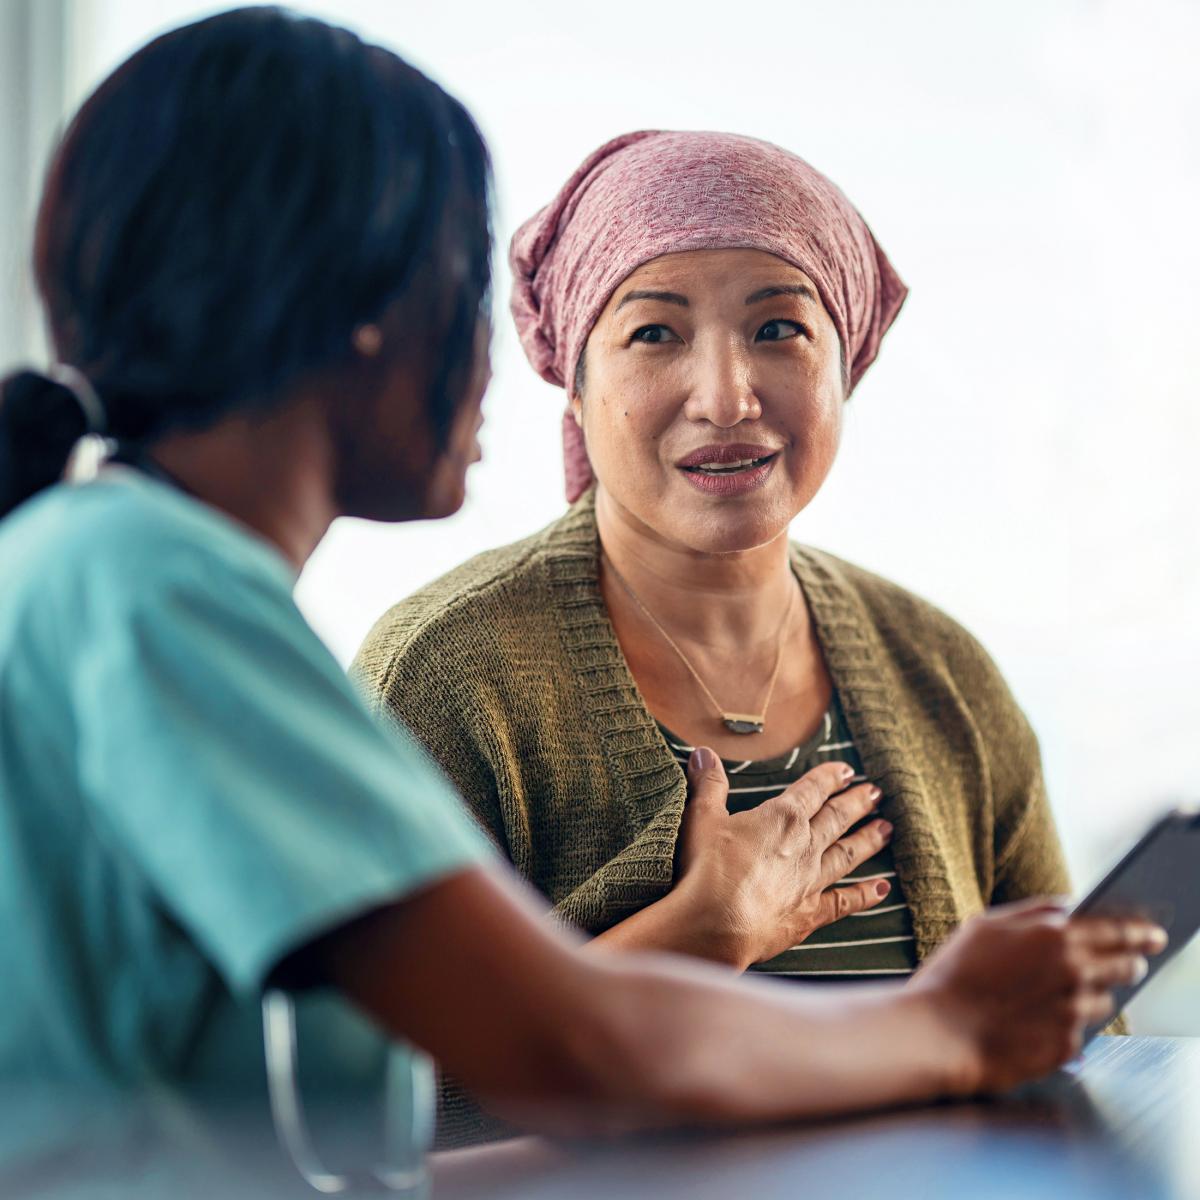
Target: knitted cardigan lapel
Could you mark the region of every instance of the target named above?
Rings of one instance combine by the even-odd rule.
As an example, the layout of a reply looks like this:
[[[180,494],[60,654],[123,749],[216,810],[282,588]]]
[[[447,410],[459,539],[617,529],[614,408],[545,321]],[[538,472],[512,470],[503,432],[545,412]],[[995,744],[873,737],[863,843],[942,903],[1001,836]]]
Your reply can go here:
[[[673,883],[675,846],[686,797],[686,783],[639,691],[618,644],[599,585],[599,543],[593,493],[589,492],[548,532],[545,554],[563,648],[627,815],[631,837],[626,847],[560,905],[560,915],[594,933],[610,926],[665,895]],[[965,917],[948,876],[942,835],[931,816],[921,776],[913,764],[903,705],[905,687],[855,591],[836,569],[836,561],[810,549],[792,546],[791,563],[806,598],[830,672],[867,773],[884,791],[883,809],[897,827],[893,847],[898,877],[913,911],[919,954],[926,955]]]
[[[909,692],[858,595],[830,558],[813,549],[792,545],[791,562],[811,612],[819,642],[867,777],[884,791],[880,809],[895,825],[892,849],[898,878],[913,914],[918,953],[923,957],[943,941],[966,916],[948,874],[944,833],[933,818],[921,772],[915,764],[912,748],[917,742],[906,718]]]

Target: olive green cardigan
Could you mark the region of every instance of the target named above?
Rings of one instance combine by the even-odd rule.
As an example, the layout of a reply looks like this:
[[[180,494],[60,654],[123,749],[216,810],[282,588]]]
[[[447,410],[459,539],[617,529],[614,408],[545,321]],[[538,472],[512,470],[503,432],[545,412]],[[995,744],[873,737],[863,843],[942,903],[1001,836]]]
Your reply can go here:
[[[685,800],[686,783],[622,656],[600,589],[594,496],[588,493],[560,520],[519,543],[480,555],[398,604],[376,623],[353,667],[375,707],[407,725],[446,771],[480,824],[523,876],[548,897],[561,918],[594,935],[660,898],[672,887],[675,844]],[[913,917],[918,956],[926,956],[965,918],[994,902],[1069,891],[1067,872],[1044,791],[1036,738],[993,663],[973,637],[934,607],[886,581],[817,550],[793,546],[791,558],[867,776],[883,789],[882,813],[894,823],[894,863]]]
[[[461,793],[478,821],[521,873],[549,898],[563,918],[593,934],[662,897],[672,886],[675,842],[685,799],[685,781],[628,671],[600,592],[594,500],[590,493],[550,527],[521,542],[476,557],[392,608],[369,633],[353,667],[375,707],[399,719],[424,743]],[[895,867],[913,914],[919,956],[925,956],[966,917],[993,902],[1069,891],[1067,872],[1044,791],[1036,739],[993,663],[974,639],[938,610],[896,586],[820,551],[793,546],[792,564],[810,608],[826,661],[868,775],[885,793],[881,812],[895,823]]]

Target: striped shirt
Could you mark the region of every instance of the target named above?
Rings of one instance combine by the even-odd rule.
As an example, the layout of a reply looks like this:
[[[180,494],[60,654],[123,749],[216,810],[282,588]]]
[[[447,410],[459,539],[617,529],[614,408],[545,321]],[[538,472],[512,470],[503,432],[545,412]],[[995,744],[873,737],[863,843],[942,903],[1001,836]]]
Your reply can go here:
[[[844,982],[886,977],[898,978],[912,973],[917,964],[912,917],[896,875],[891,848],[887,845],[880,853],[855,867],[841,882],[882,878],[889,880],[893,891],[875,908],[842,919],[812,932],[802,943],[765,962],[750,969],[763,974],[830,979]],[[791,783],[822,762],[845,761],[861,774],[862,765],[836,694],[820,730],[805,743],[780,756],[766,760],[723,761],[729,780],[728,808],[730,812],[748,811],[781,792]],[[660,726],[674,757],[684,766],[693,748]],[[874,818],[866,817],[854,829]]]

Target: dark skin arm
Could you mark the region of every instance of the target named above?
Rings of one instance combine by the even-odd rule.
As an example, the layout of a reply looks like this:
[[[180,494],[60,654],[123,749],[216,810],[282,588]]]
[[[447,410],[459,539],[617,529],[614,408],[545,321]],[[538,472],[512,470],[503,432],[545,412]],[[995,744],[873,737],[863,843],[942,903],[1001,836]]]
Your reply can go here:
[[[1108,989],[1145,969],[1141,956],[1161,947],[1161,932],[1140,922],[1070,921],[1054,906],[1033,903],[998,909],[970,922],[904,987],[854,990],[786,988],[732,978],[724,971],[670,955],[587,954],[578,941],[546,925],[543,903],[505,872],[479,867],[459,873],[327,936],[303,957],[387,1030],[421,1045],[500,1116],[545,1132],[600,1132],[695,1123],[725,1125],[819,1116],[999,1089],[1050,1072],[1075,1054],[1084,1024],[1110,1011]],[[694,789],[724,784],[694,777]]]

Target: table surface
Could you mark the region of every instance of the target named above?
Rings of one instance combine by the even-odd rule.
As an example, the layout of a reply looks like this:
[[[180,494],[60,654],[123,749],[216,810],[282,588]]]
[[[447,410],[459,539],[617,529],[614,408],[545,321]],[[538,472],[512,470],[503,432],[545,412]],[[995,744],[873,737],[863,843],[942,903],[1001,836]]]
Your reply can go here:
[[[1080,1064],[1009,1097],[986,1102],[942,1105],[751,1133],[640,1138],[602,1144],[562,1144],[534,1138],[434,1155],[434,1200],[623,1200],[794,1199],[801,1196],[853,1200],[905,1196],[927,1200],[1004,1197],[1104,1200],[1189,1200],[1200,1197],[1200,1038],[1105,1037],[1095,1040]]]

